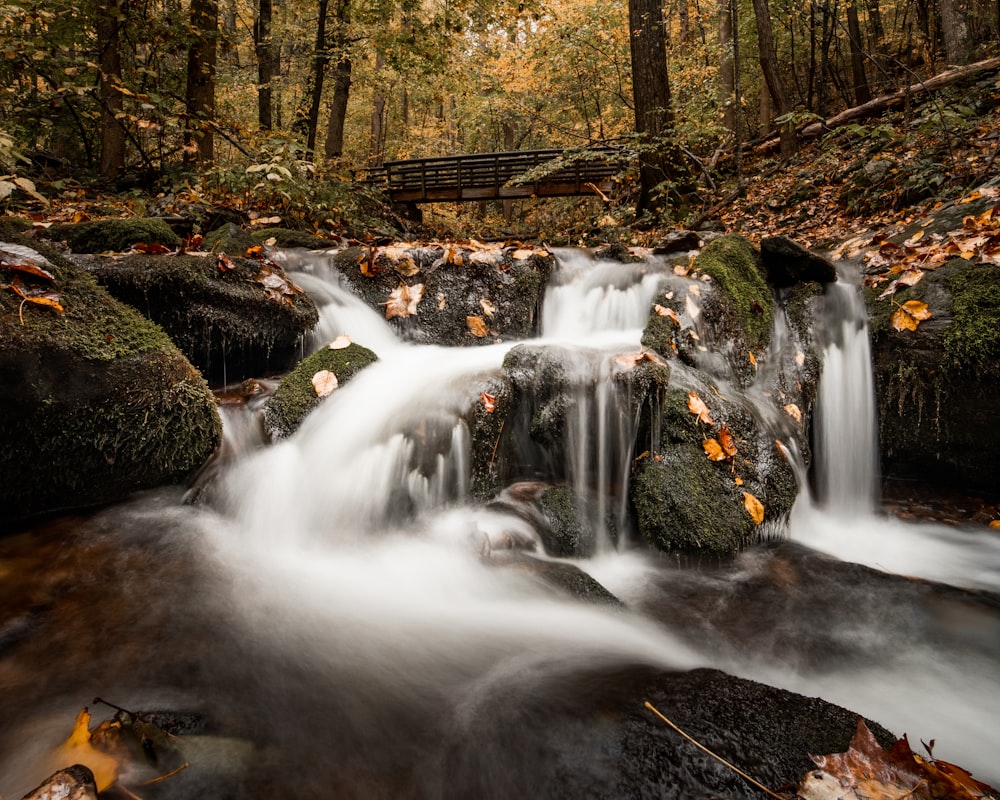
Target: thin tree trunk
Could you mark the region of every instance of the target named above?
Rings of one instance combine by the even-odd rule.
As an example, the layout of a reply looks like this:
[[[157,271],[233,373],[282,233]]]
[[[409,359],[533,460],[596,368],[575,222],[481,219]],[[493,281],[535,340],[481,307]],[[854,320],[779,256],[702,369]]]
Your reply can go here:
[[[200,165],[211,164],[214,159],[214,137],[213,128],[215,112],[215,79],[217,60],[219,13],[218,0],[191,0],[190,19],[194,38],[188,50],[186,102],[187,124],[186,139],[188,160],[195,158]]]
[[[850,47],[852,74],[854,85],[854,101],[856,105],[860,105],[871,100],[871,93],[865,70],[865,58],[859,17],[856,2],[848,2],[847,9],[848,30],[850,39]]]
[[[726,128],[731,131],[735,132],[737,121],[737,109],[735,97],[735,77],[733,23],[732,0],[720,0],[718,9],[719,25],[718,35],[721,56],[720,67],[720,98],[723,111],[723,121]]]
[[[258,13],[254,27],[254,39],[258,70],[258,87],[257,91],[258,107],[258,123],[263,130],[272,130],[273,126],[272,108],[273,98],[272,82],[276,71],[276,61],[272,36],[272,0],[258,0]]]
[[[677,4],[679,18],[680,36],[681,43],[686,43],[691,41],[690,15],[687,0],[677,0]]]
[[[120,116],[124,110],[124,97],[118,89],[122,79],[122,68],[120,48],[120,15],[122,11],[117,0],[101,0],[96,10],[96,30],[99,53],[100,79],[100,98],[102,107],[100,173],[104,178],[115,178],[121,175],[125,170],[126,137]]]
[[[759,54],[763,77],[772,100],[776,117],[783,117],[789,113],[790,108],[784,86],[779,73],[770,14],[767,0],[752,0],[757,24]],[[781,152],[784,158],[790,157],[796,151],[796,143],[794,125],[786,119],[781,126]]]
[[[352,83],[352,62],[350,58],[347,26],[349,22],[349,0],[339,0],[335,13],[336,32],[334,36],[334,53],[336,60],[334,67],[334,87],[330,108],[324,154],[327,161],[339,159],[343,155],[345,122]]]
[[[370,167],[377,167],[382,166],[384,159],[385,129],[385,118],[386,98],[380,89],[373,95],[370,125],[369,156],[368,161]],[[380,48],[376,54],[375,72],[376,80],[384,68],[385,60],[384,52]]]
[[[308,107],[298,109],[294,127],[306,140],[306,150],[310,157],[314,157],[319,115],[322,102],[323,88],[327,66],[330,60],[327,45],[326,29],[329,0],[318,0],[317,28],[312,57],[312,66],[309,76],[305,98],[308,102]]]

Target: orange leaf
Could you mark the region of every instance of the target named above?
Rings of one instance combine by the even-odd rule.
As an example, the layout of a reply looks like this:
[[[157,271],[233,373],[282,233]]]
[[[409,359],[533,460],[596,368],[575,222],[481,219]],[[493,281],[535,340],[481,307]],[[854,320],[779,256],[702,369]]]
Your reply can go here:
[[[737,453],[737,448],[733,437],[730,430],[724,422],[720,428],[718,435],[718,440],[725,455],[730,458],[734,457]]]
[[[798,406],[792,402],[783,407],[785,412],[794,419],[797,423],[801,424],[802,416],[801,412]]]
[[[478,338],[483,338],[487,336],[488,332],[488,328],[482,316],[467,316],[466,319],[467,328],[472,335]]]
[[[926,303],[916,300],[909,300],[901,305],[892,315],[890,323],[894,330],[900,331],[905,330],[915,331],[921,322],[931,318],[932,314]]]
[[[480,395],[480,399],[484,409],[488,413],[493,413],[495,409],[495,403],[496,399],[495,396],[488,393],[482,392]]]
[[[658,316],[669,318],[677,327],[680,327],[680,323],[677,313],[672,309],[655,303],[654,310]]]
[[[688,397],[687,406],[690,413],[697,415],[699,421],[709,425],[714,424],[709,408],[694,391],[688,393]]]
[[[724,461],[727,457],[723,450],[723,448],[717,440],[713,438],[703,441],[703,448],[710,461]]]
[[[743,492],[744,502],[744,506],[750,516],[756,525],[760,525],[763,521],[765,512],[763,504],[753,495],[747,492]]]
[[[86,707],[77,715],[71,735],[59,749],[58,760],[68,764],[79,763],[89,767],[93,773],[97,790],[103,791],[117,780],[120,766],[118,760],[96,749],[92,743],[89,727],[91,716]]]
[[[417,314],[417,306],[424,296],[424,284],[417,284],[410,286],[404,283],[400,283],[395,290],[390,293],[389,300],[383,304],[386,308],[385,319],[391,319],[397,317],[404,318]]]

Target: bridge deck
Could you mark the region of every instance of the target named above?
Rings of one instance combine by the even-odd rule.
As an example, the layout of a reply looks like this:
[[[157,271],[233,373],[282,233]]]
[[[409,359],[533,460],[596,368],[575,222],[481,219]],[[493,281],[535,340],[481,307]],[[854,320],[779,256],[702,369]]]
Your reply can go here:
[[[393,202],[446,202],[583,195],[609,192],[612,188],[611,178],[621,170],[617,148],[590,148],[578,157],[535,180],[522,182],[516,181],[529,171],[549,164],[567,154],[561,150],[515,151],[385,162],[383,169],[369,171],[370,179],[384,181]]]

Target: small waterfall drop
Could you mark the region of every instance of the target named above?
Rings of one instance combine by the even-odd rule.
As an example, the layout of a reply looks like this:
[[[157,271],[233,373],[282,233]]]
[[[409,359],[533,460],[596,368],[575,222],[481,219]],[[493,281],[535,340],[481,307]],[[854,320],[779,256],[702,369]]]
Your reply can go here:
[[[825,314],[825,329],[829,337],[825,347],[824,364],[814,422],[817,488],[818,500],[831,514],[842,517],[868,515],[874,512],[878,494],[877,480],[878,440],[867,313],[857,285],[843,279],[827,287]]]

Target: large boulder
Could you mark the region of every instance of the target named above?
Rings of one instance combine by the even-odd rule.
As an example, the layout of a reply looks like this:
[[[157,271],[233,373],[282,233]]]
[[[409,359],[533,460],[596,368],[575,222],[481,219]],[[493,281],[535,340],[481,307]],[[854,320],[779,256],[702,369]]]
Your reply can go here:
[[[134,254],[121,257],[82,256],[77,261],[87,267],[114,297],[131,305],[163,327],[192,363],[215,385],[288,370],[300,357],[302,339],[318,322],[318,312],[312,300],[288,278],[281,267],[266,259],[185,254],[169,255]]]
[[[64,242],[73,252],[90,254],[127,251],[134,245],[157,246],[171,249],[179,247],[181,240],[164,220],[155,218],[97,220],[71,224],[56,224],[38,231],[42,238]]]
[[[334,262],[349,288],[373,307],[383,312],[403,338],[420,343],[466,346],[527,338],[536,332],[539,306],[554,263],[554,256],[544,249],[470,244],[420,245],[403,244],[384,247],[349,247],[336,254]]]
[[[221,439],[221,425],[214,398],[205,381],[160,328],[128,306],[113,299],[87,274],[51,249],[24,239],[0,246],[2,284],[20,284],[24,294],[32,294],[32,285],[54,294],[49,299],[60,306],[22,300],[8,285],[0,290],[0,388],[3,410],[0,420],[0,500],[6,518],[15,522],[39,513],[116,501],[136,490],[183,481],[206,461]],[[47,270],[52,279],[36,278],[24,268]]]
[[[925,274],[917,285],[899,288],[893,295],[882,297],[887,285],[883,281],[865,292],[871,319],[873,369],[877,399],[882,470],[886,476],[926,481],[997,494],[995,477],[1000,468],[995,409],[1000,407],[1000,273],[996,266],[955,259]],[[893,327],[892,319],[898,308],[911,301],[926,303],[930,317],[919,322],[914,329]]]

